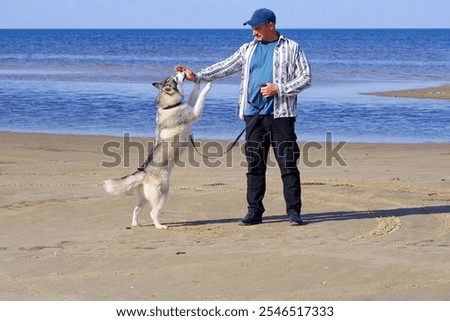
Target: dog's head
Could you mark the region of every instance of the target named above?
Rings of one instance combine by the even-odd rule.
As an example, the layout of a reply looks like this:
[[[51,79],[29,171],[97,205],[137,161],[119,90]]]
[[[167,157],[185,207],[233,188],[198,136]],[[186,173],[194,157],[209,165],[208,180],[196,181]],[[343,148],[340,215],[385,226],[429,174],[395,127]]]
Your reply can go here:
[[[160,83],[153,83],[153,86],[157,88],[159,91],[157,98],[157,107],[162,109],[169,108],[175,106],[179,104],[183,101],[184,97],[183,92],[183,87],[182,85],[185,78],[184,72],[177,72],[176,76],[169,77],[164,81]]]

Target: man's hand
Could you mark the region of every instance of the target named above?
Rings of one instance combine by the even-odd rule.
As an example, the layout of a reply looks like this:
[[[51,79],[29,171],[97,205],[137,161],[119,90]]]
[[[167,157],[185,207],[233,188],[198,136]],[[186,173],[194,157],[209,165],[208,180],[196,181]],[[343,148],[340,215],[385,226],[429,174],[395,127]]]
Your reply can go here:
[[[175,71],[178,72],[184,72],[186,76],[186,80],[187,79],[190,81],[195,81],[197,77],[196,78],[196,74],[192,72],[189,68],[188,68],[184,66],[178,65],[175,67]]]
[[[274,96],[275,96],[278,94],[278,90],[276,85],[272,83],[267,83],[266,86],[262,86],[260,91],[263,96],[267,98]]]

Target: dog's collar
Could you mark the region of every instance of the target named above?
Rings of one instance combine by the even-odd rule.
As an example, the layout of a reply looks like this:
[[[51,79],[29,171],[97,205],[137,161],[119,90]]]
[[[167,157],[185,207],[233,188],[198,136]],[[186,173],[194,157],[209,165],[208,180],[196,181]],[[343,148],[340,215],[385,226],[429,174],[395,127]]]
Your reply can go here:
[[[163,108],[165,110],[166,110],[178,107],[183,103],[181,101],[180,103],[173,105]]]

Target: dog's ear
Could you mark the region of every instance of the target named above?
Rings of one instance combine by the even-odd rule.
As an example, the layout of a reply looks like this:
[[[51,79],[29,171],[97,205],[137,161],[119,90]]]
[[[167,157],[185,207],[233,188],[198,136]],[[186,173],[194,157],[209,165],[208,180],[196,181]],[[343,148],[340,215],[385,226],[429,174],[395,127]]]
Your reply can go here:
[[[158,83],[154,82],[156,83],[152,83],[153,86],[160,90],[161,90],[162,86],[162,83]]]

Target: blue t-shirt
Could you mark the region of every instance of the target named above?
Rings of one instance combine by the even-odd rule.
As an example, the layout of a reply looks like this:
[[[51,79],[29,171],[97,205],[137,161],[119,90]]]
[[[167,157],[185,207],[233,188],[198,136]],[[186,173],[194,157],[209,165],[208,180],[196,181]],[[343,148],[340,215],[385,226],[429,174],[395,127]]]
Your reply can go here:
[[[264,104],[264,106],[259,114],[264,115],[271,115],[273,112],[273,96],[267,99],[260,95],[260,88],[262,84],[273,82],[273,58],[274,50],[278,42],[278,39],[274,41],[265,43],[261,42],[258,43],[250,62],[250,75],[248,91],[248,102],[245,114],[248,115],[255,115]]]

